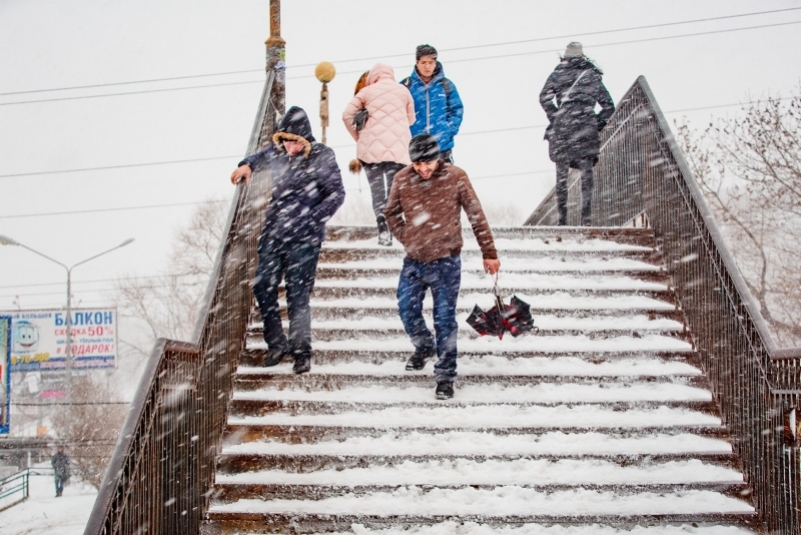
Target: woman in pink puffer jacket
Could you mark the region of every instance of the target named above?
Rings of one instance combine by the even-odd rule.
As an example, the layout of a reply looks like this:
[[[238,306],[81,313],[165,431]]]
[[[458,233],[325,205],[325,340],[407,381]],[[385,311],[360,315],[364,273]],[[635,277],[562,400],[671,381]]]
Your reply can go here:
[[[378,63],[372,68],[367,77],[367,85],[356,94],[343,113],[343,122],[357,143],[357,156],[365,171],[371,191],[373,207],[379,231],[379,245],[392,245],[392,240],[383,213],[395,173],[411,163],[409,157],[408,148],[411,137],[409,126],[415,122],[415,113],[413,100],[407,88],[396,81],[393,68],[387,65]],[[354,124],[354,117],[363,108],[367,110],[368,116],[362,130],[357,130]]]

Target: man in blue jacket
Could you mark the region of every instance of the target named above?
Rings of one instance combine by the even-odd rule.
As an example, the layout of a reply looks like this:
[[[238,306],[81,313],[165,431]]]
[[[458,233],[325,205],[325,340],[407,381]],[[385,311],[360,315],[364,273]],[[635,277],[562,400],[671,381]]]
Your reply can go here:
[[[273,137],[271,146],[243,160],[231,176],[232,183],[250,179],[252,172],[267,168],[271,170],[272,194],[258,248],[259,260],[254,282],[254,291],[264,323],[263,334],[268,347],[268,353],[263,362],[263,366],[276,366],[288,354],[294,359],[293,373],[307,373],[311,366],[311,314],[309,302],[315,279],[317,262],[325,235],[325,225],[344,201],[345,194],[339,169],[332,149],[315,141],[305,110],[292,106],[281,120]],[[278,287],[283,277],[285,281],[289,326],[288,340],[283,331],[278,300]]]
[[[445,77],[442,64],[437,60],[438,54],[433,46],[426,44],[416,47],[416,67],[410,76],[400,82],[409,89],[414,100],[416,122],[410,127],[412,136],[427,132],[434,136],[440,149],[440,157],[453,164],[452,150],[454,145],[454,137],[458,133],[463,117],[463,105],[456,87],[451,80]]]

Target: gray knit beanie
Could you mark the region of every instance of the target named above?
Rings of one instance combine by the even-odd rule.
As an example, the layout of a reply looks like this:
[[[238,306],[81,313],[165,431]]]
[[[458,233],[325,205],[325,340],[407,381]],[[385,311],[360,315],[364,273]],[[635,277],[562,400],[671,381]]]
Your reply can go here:
[[[581,43],[575,41],[568,44],[563,57],[567,58],[574,57],[579,57],[583,56],[583,49]]]

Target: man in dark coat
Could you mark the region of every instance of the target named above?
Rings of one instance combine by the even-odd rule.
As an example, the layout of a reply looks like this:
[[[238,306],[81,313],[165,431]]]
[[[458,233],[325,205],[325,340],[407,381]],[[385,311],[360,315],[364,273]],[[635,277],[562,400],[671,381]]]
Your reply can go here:
[[[56,497],[61,497],[63,492],[64,485],[69,476],[69,459],[67,455],[64,451],[64,446],[58,446],[57,453],[51,458],[51,464],[54,470]]]
[[[315,141],[307,115],[300,107],[291,107],[281,120],[273,137],[273,144],[262,151],[243,160],[231,176],[231,182],[248,181],[253,171],[269,168],[271,172],[272,194],[258,248],[259,260],[254,282],[254,291],[263,319],[263,334],[268,347],[268,353],[263,366],[276,366],[288,354],[294,359],[293,373],[303,373],[310,370],[312,357],[310,295],[314,285],[317,262],[324,237],[326,223],[343,203],[345,195],[340,172],[332,149]],[[282,278],[285,279],[286,296],[289,321],[289,337],[285,336],[279,311],[278,288]]]
[[[583,225],[590,225],[593,184],[592,168],[597,163],[600,149],[600,132],[614,112],[614,103],[602,80],[602,71],[584,56],[581,43],[572,42],[568,45],[562,61],[548,78],[539,96],[540,102],[548,117],[550,123],[544,136],[549,142],[549,155],[557,167],[556,191],[559,214],[559,225],[567,225],[568,168],[578,169],[581,174],[582,203],[581,218]],[[601,106],[600,114],[595,113],[596,102]]]

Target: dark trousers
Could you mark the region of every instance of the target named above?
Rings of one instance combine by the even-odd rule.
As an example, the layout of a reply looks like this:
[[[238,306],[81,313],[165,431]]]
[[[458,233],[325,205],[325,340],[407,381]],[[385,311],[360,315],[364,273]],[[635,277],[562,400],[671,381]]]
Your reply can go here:
[[[457,255],[425,263],[416,261],[408,257],[404,259],[397,292],[400,316],[405,328],[417,352],[430,352],[435,346],[434,339],[422,316],[423,300],[426,292],[430,287],[434,303],[433,316],[438,360],[434,367],[437,382],[452,381],[456,378],[458,325],[456,319],[456,306],[460,288],[461,270],[461,257]]]
[[[395,174],[406,166],[400,163],[387,161],[376,163],[368,163],[362,162],[371,192],[373,209],[376,217],[383,214]]]
[[[589,225],[591,222],[591,207],[594,184],[593,175],[593,160],[588,158],[580,160],[576,163],[581,175],[581,189],[582,193],[581,214],[581,225]],[[559,219],[558,225],[563,226],[567,224],[568,177],[570,167],[568,163],[557,163],[556,182],[556,190]]]
[[[264,323],[264,338],[270,348],[286,348],[293,358],[311,356],[311,324],[310,295],[314,285],[317,265],[320,252],[320,244],[301,243],[265,240],[259,247],[259,261],[254,282],[254,291]],[[289,338],[284,335],[279,311],[278,288],[283,277],[285,281],[286,297],[289,320]]]
[[[61,496],[63,492],[64,484],[67,478],[66,475],[55,474],[55,488],[57,496]]]
[[[452,149],[448,149],[440,152],[440,157],[448,163],[455,164],[452,153]]]

